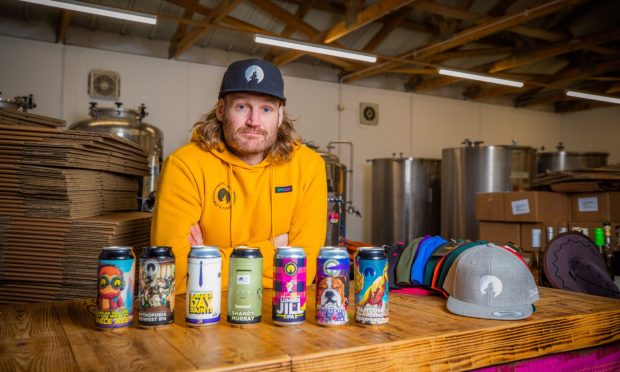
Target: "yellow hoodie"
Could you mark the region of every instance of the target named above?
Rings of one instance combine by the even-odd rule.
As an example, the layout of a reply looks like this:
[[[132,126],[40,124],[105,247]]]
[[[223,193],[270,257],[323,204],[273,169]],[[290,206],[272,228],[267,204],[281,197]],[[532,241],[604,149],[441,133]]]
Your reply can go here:
[[[222,274],[222,288],[226,289],[228,285],[229,258],[233,247],[242,245],[259,247],[263,256],[263,287],[272,288],[274,248],[272,238],[288,232],[289,245],[304,247],[307,257],[307,285],[311,284],[315,274],[318,251],[325,241],[327,204],[327,187],[324,161],[316,152],[302,145],[295,146],[291,161],[283,164],[272,164],[269,157],[256,165],[250,166],[228,151],[204,151],[196,143],[190,143],[177,150],[166,159],[159,182],[151,230],[151,244],[171,246],[176,258],[176,294],[185,293],[187,278],[187,258],[190,248],[188,238],[190,226],[198,222],[202,231],[204,244],[218,246],[223,257]]]

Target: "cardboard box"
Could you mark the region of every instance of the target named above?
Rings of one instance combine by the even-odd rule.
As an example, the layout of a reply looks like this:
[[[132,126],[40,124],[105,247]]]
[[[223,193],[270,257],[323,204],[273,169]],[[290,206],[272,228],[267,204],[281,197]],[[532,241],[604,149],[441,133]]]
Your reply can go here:
[[[490,192],[486,193],[476,193],[476,217],[478,221],[502,221],[504,218],[504,213],[503,192]]]
[[[504,221],[519,222],[569,221],[569,206],[567,194],[541,191],[523,191],[521,192],[508,192],[503,194],[504,206]]]
[[[571,221],[585,222],[616,221],[620,220],[620,192],[602,192],[600,193],[578,193],[570,194],[570,205]]]
[[[480,222],[479,226],[480,228],[480,239],[500,245],[510,242],[520,245],[520,223],[492,222]]]

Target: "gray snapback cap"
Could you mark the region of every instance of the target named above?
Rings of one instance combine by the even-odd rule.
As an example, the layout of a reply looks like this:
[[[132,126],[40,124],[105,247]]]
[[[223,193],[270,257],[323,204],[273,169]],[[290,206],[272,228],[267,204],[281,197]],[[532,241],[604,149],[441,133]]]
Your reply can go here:
[[[493,244],[485,244],[473,247],[459,255],[447,274],[443,287],[449,294],[447,305],[448,310],[454,314],[478,318],[505,320],[527,319],[533,312],[533,303],[539,299],[538,289],[532,275],[527,267],[514,253]]]

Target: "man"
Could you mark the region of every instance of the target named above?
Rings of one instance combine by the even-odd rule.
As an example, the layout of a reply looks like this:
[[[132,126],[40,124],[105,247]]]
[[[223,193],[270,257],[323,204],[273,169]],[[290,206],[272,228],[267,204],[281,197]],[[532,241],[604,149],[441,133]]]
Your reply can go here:
[[[252,59],[233,62],[224,73],[216,106],[194,126],[191,143],[180,148],[166,159],[160,178],[151,234],[152,244],[172,246],[176,259],[176,293],[186,292],[187,260],[190,245],[211,245],[219,247],[223,257],[222,286],[227,289],[228,281],[229,257],[234,247],[242,245],[259,247],[263,256],[263,286],[269,288],[273,285],[273,260],[275,247],[288,245],[304,247],[307,255],[307,284],[311,283],[316,270],[316,257],[325,240],[327,204],[327,189],[325,165],[321,157],[314,151],[302,145],[284,108],[285,102],[282,74],[275,65],[261,60]]]

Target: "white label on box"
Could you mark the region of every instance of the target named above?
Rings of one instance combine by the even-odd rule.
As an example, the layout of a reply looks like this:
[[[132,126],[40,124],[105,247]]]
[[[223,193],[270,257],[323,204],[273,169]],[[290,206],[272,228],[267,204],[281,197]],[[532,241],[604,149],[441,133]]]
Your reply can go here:
[[[596,197],[584,197],[582,198],[578,198],[578,211],[581,212],[597,212],[599,211],[598,206],[598,198]]]
[[[529,203],[529,199],[521,199],[523,200],[518,200],[514,201],[511,203],[512,207],[512,215],[529,214],[530,212]]]

